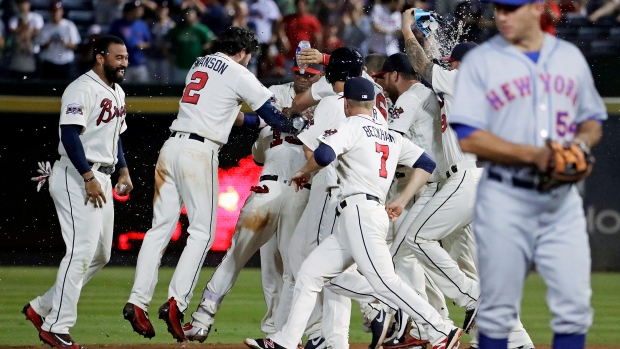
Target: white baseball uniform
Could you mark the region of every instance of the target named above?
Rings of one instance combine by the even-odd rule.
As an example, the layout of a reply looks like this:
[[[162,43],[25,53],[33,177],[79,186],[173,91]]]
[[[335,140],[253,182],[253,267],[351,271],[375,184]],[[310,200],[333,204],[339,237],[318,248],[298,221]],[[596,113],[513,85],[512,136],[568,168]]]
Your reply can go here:
[[[251,188],[252,192],[244,204],[237,222],[231,245],[222,261],[207,284],[197,311],[192,314],[192,325],[205,328],[212,324],[216,313],[224,297],[233,286],[242,268],[257,251],[275,235],[277,240],[277,249],[282,257],[284,270],[271,283],[262,286],[267,289],[278,290],[277,278],[291,278],[288,263],[288,248],[291,235],[308,201],[309,190],[305,189],[296,193],[294,186],[289,186],[288,182],[294,171],[305,163],[302,144],[294,135],[272,130],[269,126],[262,129],[252,149],[252,154],[256,163],[263,165],[259,183]],[[271,86],[269,90],[273,93],[272,103],[279,109],[290,106],[295,95],[292,83],[281,85]],[[263,319],[263,331],[269,335],[276,331],[275,320]],[[268,313],[276,314],[276,296],[270,292],[266,297],[268,302],[273,308],[268,307]],[[265,259],[261,255],[261,261],[274,257],[265,253]]]
[[[45,319],[42,329],[54,333],[67,334],[77,320],[77,305],[82,287],[109,261],[113,235],[114,215],[111,176],[98,170],[117,164],[118,142],[120,134],[126,130],[125,94],[119,84],[114,84],[114,88],[109,87],[92,70],[75,79],[63,92],[59,125],[79,125],[83,127],[80,137],[86,158],[92,165],[93,173],[105,194],[106,202],[102,208],[95,208],[92,204],[84,205],[86,197],[83,178],[68,157],[61,141],[57,150],[62,157],[54,164],[49,181],[50,193],[55,205],[67,251],[60,264],[55,285],[44,294],[29,302],[34,310]]]
[[[293,304],[287,323],[282,330],[273,336],[273,340],[286,348],[293,349],[301,336],[317,295],[323,287],[325,279],[330,279],[342,273],[356,263],[361,273],[347,273],[367,279],[378,294],[385,298],[386,303],[398,306],[425,325],[433,343],[443,340],[453,328],[441,319],[440,315],[395,274],[386,239],[388,220],[384,202],[395,172],[396,163],[411,167],[424,151],[396,133],[389,132],[383,118],[376,115],[356,115],[331,126],[319,140],[332,148],[340,160],[337,166],[341,195],[338,210],[337,229],[319,245],[304,262],[297,276]]]
[[[175,269],[169,288],[169,298],[174,298],[181,313],[187,309],[205,257],[213,241],[216,223],[217,197],[219,184],[217,174],[219,148],[226,142],[242,102],[246,102],[253,111],[259,108],[273,95],[253,74],[225,54],[216,53],[198,58],[187,74],[184,92],[179,104],[179,111],[170,128],[172,133],[161,149],[155,171],[155,193],[153,203],[153,223],[146,235],[138,257],[134,284],[128,301],[146,311],[154,292],[161,257],[174,231],[182,206],[185,205],[189,221],[188,240]]]

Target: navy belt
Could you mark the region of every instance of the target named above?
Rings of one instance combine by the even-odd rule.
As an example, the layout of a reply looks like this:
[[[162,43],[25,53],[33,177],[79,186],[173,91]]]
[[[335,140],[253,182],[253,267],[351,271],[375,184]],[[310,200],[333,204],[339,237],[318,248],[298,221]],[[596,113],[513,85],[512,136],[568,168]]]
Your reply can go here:
[[[109,175],[113,173],[115,169],[115,165],[105,166],[100,165],[98,169],[96,170],[107,175]],[[90,167],[93,168],[91,167],[95,164],[91,162],[88,162]]]
[[[202,142],[204,142],[205,138],[201,136],[194,133],[189,133],[188,138],[191,139],[196,140]],[[175,131],[171,133],[170,137],[176,137],[177,133],[177,131]]]
[[[512,176],[509,183],[516,187],[532,190],[537,190],[539,185],[535,182],[517,178]],[[499,173],[489,170],[488,173],[488,178],[495,181],[502,182],[506,182],[503,177],[501,173]]]
[[[364,194],[366,195],[366,199],[371,201],[375,201],[378,203],[380,203],[380,199],[378,197],[368,194]],[[347,205],[346,199],[342,201],[341,200],[340,205],[341,209],[344,209]]]
[[[259,181],[278,181],[279,176],[277,175],[262,175],[259,177]],[[304,185],[303,188],[310,190],[311,189],[311,185],[312,184],[308,183]]]

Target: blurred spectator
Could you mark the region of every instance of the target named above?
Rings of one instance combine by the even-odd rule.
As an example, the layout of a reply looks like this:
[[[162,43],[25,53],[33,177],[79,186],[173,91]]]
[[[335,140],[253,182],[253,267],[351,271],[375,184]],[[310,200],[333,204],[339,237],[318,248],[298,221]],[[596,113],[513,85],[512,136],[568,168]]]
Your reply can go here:
[[[40,14],[31,11],[31,5],[30,0],[17,0],[17,4],[18,8],[16,13],[9,21],[8,25],[10,33],[16,33],[20,20],[22,23],[29,23],[30,33],[29,41],[33,41],[34,39],[39,33],[44,24],[44,19]],[[36,43],[34,43],[33,49],[35,54],[39,54],[40,48]],[[23,26],[18,34],[23,35]]]
[[[345,6],[342,18],[340,32],[340,36],[343,42],[343,46],[357,48],[364,57],[368,54],[368,46],[367,39],[370,34],[371,28],[371,20],[365,13],[363,0],[350,0]]]
[[[206,5],[201,2],[201,0],[179,0],[181,1],[180,8],[180,13],[185,14],[185,10],[189,8],[193,8],[197,13],[199,17],[205,14],[207,9]]]
[[[126,0],[93,0],[93,4],[95,17],[95,22],[105,28],[107,28],[115,21],[122,17],[123,9]]]
[[[184,20],[168,32],[165,37],[168,43],[167,47],[168,53],[173,59],[174,70],[173,83],[184,83],[187,73],[198,57],[202,56],[209,46],[209,44],[215,37],[214,33],[205,25],[200,22],[195,9],[191,7],[185,10]]]
[[[38,41],[41,47],[40,58],[41,62],[40,77],[44,79],[67,80],[72,80],[74,77],[73,71],[75,60],[75,53],[81,41],[81,37],[75,24],[70,20],[63,18],[64,10],[61,2],[57,1],[52,3],[50,8],[51,20],[44,25],[39,34]]]
[[[165,37],[170,30],[176,26],[176,23],[169,17],[169,11],[168,2],[166,0],[157,6],[156,17],[150,28],[152,36],[152,44],[150,48],[147,52],[148,54],[147,65],[149,70],[157,83],[164,84],[172,81],[173,73],[173,68],[169,58],[167,56],[165,47],[166,41]]]
[[[289,68],[293,68],[296,49],[300,41],[305,40],[309,41],[312,47],[323,50],[322,33],[322,28],[318,19],[308,11],[308,0],[295,0],[296,12],[290,15],[284,16],[281,23],[279,24],[277,33],[284,49],[286,77],[288,79],[292,79],[292,73]]]
[[[339,34],[338,25],[330,25],[328,24],[325,29],[324,46],[324,52],[331,54],[334,50],[343,46],[343,42],[338,35]]]
[[[372,8],[370,16],[372,20],[371,32],[368,41],[370,53],[377,53],[384,54],[388,56],[400,52],[398,41],[401,31],[401,14],[402,2],[399,0],[379,0]]]
[[[10,58],[8,70],[10,78],[21,79],[32,78],[36,77],[37,69],[37,63],[35,50],[34,37],[35,28],[34,30],[27,14],[19,14],[17,20],[9,38],[9,52]]]
[[[341,17],[342,13],[343,5],[345,5],[347,1],[339,0],[317,0],[314,7],[314,12],[319,20],[322,26],[326,26],[332,24],[337,24]]]
[[[0,58],[1,58],[6,45],[6,38],[5,40],[6,35],[4,23],[1,19],[0,22]],[[1,64],[1,60],[0,62]]]
[[[148,82],[150,77],[148,69],[146,65],[145,50],[150,47],[151,37],[150,31],[146,23],[141,19],[144,13],[144,9],[139,1],[130,1],[123,6],[123,17],[115,21],[111,24],[109,34],[122,38],[125,42],[129,56],[129,64],[126,70],[125,77],[126,81],[130,83],[143,83]]]
[[[101,37],[102,29],[100,25],[96,24],[92,24],[87,30],[87,38],[84,39],[79,47],[77,62],[78,61],[80,73],[82,74],[92,69],[93,63],[93,56],[94,45],[95,41]]]
[[[257,39],[259,44],[269,44],[273,42],[273,29],[276,23],[280,21],[282,18],[280,11],[274,0],[251,0],[249,8],[249,22],[253,23],[255,30]]]
[[[560,0],[559,3],[560,11],[563,17],[568,17],[566,18],[575,17],[586,17],[587,12],[586,11],[586,4],[587,0]]]
[[[232,19],[235,12],[233,0],[212,0],[206,9],[206,11],[201,20],[203,24],[207,25],[213,32],[216,36],[219,35],[232,24]]]
[[[484,10],[480,0],[463,0],[457,4],[454,10],[454,15],[455,19],[463,23],[462,34],[454,41],[459,42],[475,42],[480,43],[488,37],[487,29],[494,27],[494,22],[484,16]]]
[[[284,60],[284,56],[279,53],[275,45],[259,44],[259,50],[257,68],[257,72],[256,76],[260,79],[265,78],[281,78],[285,76]]]
[[[607,0],[603,5],[599,7],[588,16],[588,20],[593,23],[597,22],[602,18],[613,15],[616,15],[616,22],[620,23],[620,13],[617,12],[620,10],[620,0]]]
[[[254,26],[250,27],[248,22],[249,14],[249,9],[247,3],[243,0],[238,0],[234,2],[234,14],[231,25],[234,26],[254,30]]]
[[[296,12],[296,7],[295,0],[275,0],[279,8],[282,15],[284,16],[292,14]],[[308,0],[307,2],[309,11],[312,13],[315,7],[315,0]]]
[[[540,19],[541,27],[543,31],[555,36],[556,32],[555,28],[560,22],[562,17],[559,5],[557,4],[555,0],[543,0],[544,9]]]

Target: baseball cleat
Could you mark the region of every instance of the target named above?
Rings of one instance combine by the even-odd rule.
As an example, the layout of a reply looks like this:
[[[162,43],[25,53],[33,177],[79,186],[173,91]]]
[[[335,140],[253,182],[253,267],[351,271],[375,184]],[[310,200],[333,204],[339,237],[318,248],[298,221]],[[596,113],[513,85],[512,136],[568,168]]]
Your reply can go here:
[[[244,344],[250,348],[255,349],[287,349],[270,339],[253,339],[247,338],[244,340]]]
[[[458,348],[460,338],[463,334],[463,330],[459,328],[454,327],[445,338],[441,341],[433,345],[432,349],[453,349]]]
[[[173,296],[159,308],[159,318],[165,321],[167,325],[168,332],[179,342],[186,342],[187,340],[183,331],[182,324],[184,315],[179,310],[177,306],[176,301]]]
[[[41,332],[41,328],[43,324],[44,320],[32,307],[28,302],[24,307],[23,306],[22,312],[26,317],[26,319],[30,321],[35,327],[37,331]]]
[[[186,323],[183,327],[183,331],[186,338],[190,341],[199,341],[197,342],[202,343],[207,339],[211,328],[210,324],[207,329],[195,326],[190,323]]]
[[[387,312],[382,308],[371,322],[370,325],[372,336],[371,344],[368,347],[368,349],[379,349],[382,345],[385,340],[388,330],[391,326],[392,320],[394,316],[392,313]]]
[[[465,333],[469,333],[469,331],[474,323],[475,323],[475,318],[477,313],[478,307],[479,302],[477,302],[472,305],[467,307],[466,309],[464,321],[463,326],[463,330]]]
[[[304,349],[324,349],[328,346],[324,337],[316,337],[318,338],[309,339],[306,343],[304,347]]]
[[[40,331],[39,334],[40,340],[49,345],[53,348],[62,349],[83,349],[83,347],[73,341],[69,334],[60,334],[44,331]]]
[[[411,335],[410,333],[412,329],[412,319],[399,309],[395,316],[395,323],[399,325],[393,329],[396,333],[394,337],[390,339],[388,338],[383,344],[383,349],[417,348],[425,348],[429,341],[417,338]]]
[[[535,347],[533,343],[527,343],[529,344],[525,344],[525,345],[514,348],[508,348],[511,349],[535,349]]]
[[[123,309],[123,315],[126,320],[129,321],[134,331],[143,336],[150,339],[155,336],[155,331],[149,319],[147,312],[139,307],[131,303],[127,303]]]

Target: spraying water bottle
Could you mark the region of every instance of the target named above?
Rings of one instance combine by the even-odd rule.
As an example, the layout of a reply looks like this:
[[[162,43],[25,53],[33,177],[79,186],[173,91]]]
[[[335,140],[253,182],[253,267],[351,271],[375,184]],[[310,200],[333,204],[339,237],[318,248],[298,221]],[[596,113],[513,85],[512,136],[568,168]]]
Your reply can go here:
[[[308,66],[307,64],[303,64],[298,62],[297,58],[299,53],[302,49],[308,48],[312,48],[310,42],[306,40],[301,40],[303,41],[300,41],[296,50],[296,54],[297,66],[298,64],[300,74],[305,74],[305,70]]]
[[[418,29],[426,36],[430,35],[432,31],[434,31],[438,28],[437,15],[435,12],[427,11],[421,9],[417,9],[414,11],[414,15]]]

